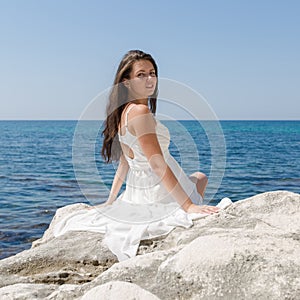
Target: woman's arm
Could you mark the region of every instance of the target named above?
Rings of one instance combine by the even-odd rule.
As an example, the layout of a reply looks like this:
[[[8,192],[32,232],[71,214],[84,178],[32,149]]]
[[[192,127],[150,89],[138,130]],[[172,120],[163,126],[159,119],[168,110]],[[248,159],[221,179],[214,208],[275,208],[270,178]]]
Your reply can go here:
[[[129,167],[127,162],[123,154],[122,154],[120,158],[119,164],[116,172],[114,178],[110,192],[109,196],[106,202],[103,203],[95,206],[89,208],[102,207],[107,205],[111,205],[116,199],[122,185],[125,179],[128,172]]]
[[[192,202],[189,197],[179,183],[176,177],[170,168],[167,164],[163,156],[157,137],[155,128],[156,124],[154,119],[147,106],[140,104],[142,105],[136,105],[131,111],[131,116],[129,120],[129,130],[131,127],[137,137],[141,147],[144,153],[147,158],[152,169],[161,180],[163,184],[166,189],[177,201],[182,208],[187,211]]]
[[[200,206],[193,204],[191,200],[178,181],[176,177],[166,162],[163,156],[157,137],[155,129],[156,125],[155,121],[147,106],[143,105],[136,105],[131,111],[131,116],[129,119],[129,127],[135,134],[138,138],[141,147],[144,153],[147,158],[152,169],[161,180],[167,191],[173,196],[185,212],[194,212],[209,213],[217,211],[217,209],[209,206]]]
[[[108,200],[104,203],[107,204],[112,204],[115,199],[116,199],[122,185],[125,179],[128,172],[129,167],[127,161],[124,156],[123,153],[120,158],[119,164],[116,172],[114,178],[109,196]]]

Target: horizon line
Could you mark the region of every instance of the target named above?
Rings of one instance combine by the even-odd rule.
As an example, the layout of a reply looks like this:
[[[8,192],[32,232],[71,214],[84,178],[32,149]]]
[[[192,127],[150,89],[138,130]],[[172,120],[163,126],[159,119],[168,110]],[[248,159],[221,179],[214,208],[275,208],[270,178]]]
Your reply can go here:
[[[216,120],[208,119],[175,119],[171,120],[167,119],[161,119],[159,120],[166,121],[300,121],[300,119],[214,119]],[[106,119],[87,119],[83,120],[75,119],[0,119],[0,123],[2,121],[77,121],[75,122],[82,121],[103,121]]]

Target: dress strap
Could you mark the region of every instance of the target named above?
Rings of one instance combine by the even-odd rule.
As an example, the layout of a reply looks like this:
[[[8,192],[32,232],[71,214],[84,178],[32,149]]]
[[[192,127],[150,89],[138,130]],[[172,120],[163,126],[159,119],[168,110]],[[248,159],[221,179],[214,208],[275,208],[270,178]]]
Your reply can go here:
[[[128,114],[133,107],[135,106],[130,104],[129,104],[127,108],[127,110],[125,116],[125,126],[127,129],[128,125]]]

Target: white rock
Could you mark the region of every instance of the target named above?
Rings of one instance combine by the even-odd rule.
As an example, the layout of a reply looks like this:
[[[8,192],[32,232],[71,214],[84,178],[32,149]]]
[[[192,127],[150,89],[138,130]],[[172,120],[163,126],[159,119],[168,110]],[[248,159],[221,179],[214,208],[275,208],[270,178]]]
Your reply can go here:
[[[32,242],[32,248],[36,247],[44,243],[45,243],[54,238],[53,231],[54,226],[66,216],[76,211],[81,210],[87,207],[89,207],[89,205],[82,203],[77,203],[69,205],[59,208],[56,212],[47,230],[46,230],[41,238],[37,240]]]
[[[55,285],[39,284],[29,284],[17,283],[19,284],[10,285],[0,288],[0,299],[3,300],[17,300],[38,299],[44,299],[49,295],[57,288]]]
[[[300,263],[299,259],[300,223],[300,195],[284,191],[277,191],[257,195],[248,199],[236,202],[221,212],[195,221],[194,226],[188,229],[176,228],[168,236],[146,241],[142,241],[138,251],[138,256],[118,264],[115,256],[103,245],[101,235],[89,232],[71,232],[57,238],[53,238],[52,227],[62,217],[86,205],[76,204],[59,209],[43,238],[35,243],[35,247],[0,261],[0,299],[24,299],[71,300],[78,299],[93,289],[102,286],[99,293],[105,292],[110,285],[113,291],[118,284],[111,283],[117,281],[124,287],[130,285],[130,290],[136,290],[161,299],[250,299],[280,300],[285,299],[299,299],[300,291]]]
[[[151,293],[141,288],[135,284],[119,281],[111,281],[111,282],[95,287],[88,291],[80,300],[93,300],[97,299],[114,300],[118,299],[119,300],[127,300],[131,299],[140,300],[159,300],[159,298]]]

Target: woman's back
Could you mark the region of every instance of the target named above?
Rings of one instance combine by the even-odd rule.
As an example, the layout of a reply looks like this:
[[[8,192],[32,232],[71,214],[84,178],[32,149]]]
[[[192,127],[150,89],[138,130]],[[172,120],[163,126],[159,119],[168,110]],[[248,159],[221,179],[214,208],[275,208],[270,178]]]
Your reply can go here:
[[[129,104],[123,112],[118,133],[119,140],[125,157],[129,164],[129,166],[138,168],[139,166],[143,168],[145,167],[145,162],[148,167],[150,166],[146,157],[143,152],[139,143],[138,138],[132,131],[129,124],[134,117],[130,117],[130,112],[135,108],[136,104]],[[153,115],[153,117],[156,123],[155,130],[158,139],[159,145],[164,156],[168,156],[169,152],[170,136],[168,128],[165,126],[158,120],[157,121]]]

